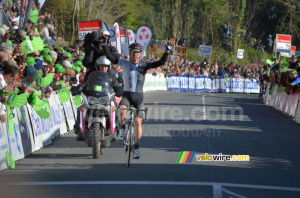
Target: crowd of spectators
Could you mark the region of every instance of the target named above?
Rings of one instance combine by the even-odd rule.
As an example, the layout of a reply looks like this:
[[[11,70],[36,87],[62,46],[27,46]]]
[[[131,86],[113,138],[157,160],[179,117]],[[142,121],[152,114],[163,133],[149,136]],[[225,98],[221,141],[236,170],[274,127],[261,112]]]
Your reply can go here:
[[[259,67],[256,64],[251,67],[245,67],[237,65],[232,62],[225,64],[220,64],[217,62],[210,64],[208,60],[204,58],[203,62],[192,62],[185,59],[180,59],[176,61],[167,61],[165,65],[156,69],[149,70],[149,73],[155,75],[159,73],[163,73],[166,77],[174,75],[178,76],[182,75],[195,76],[204,76],[214,78],[218,77],[218,76],[227,78],[231,77],[238,78],[249,78],[259,79],[260,73]]]
[[[29,20],[32,24],[29,23],[27,27],[25,27],[25,31],[30,35],[37,33],[41,36],[41,38],[47,41],[51,46],[55,46],[55,40],[57,39],[56,28],[56,24],[51,12],[46,12],[42,15],[40,15],[40,14],[35,17],[30,17],[34,15],[30,15]],[[20,14],[21,7],[21,3],[19,0],[17,3],[9,2],[11,1],[7,1],[2,4],[2,8],[4,12],[7,16],[10,23],[14,30],[17,30],[19,26]],[[35,2],[33,2],[33,6],[31,12],[34,13],[38,14],[39,12],[39,5],[35,5]],[[31,24],[37,26],[36,31],[37,32],[28,32],[30,29]]]
[[[82,47],[79,41],[77,46],[62,46],[56,45],[54,41],[56,37],[55,30],[55,22],[50,13],[46,13],[38,16],[38,21],[35,23],[29,20],[24,29],[18,29],[19,25],[17,20],[13,21],[14,17],[18,17],[20,13],[20,4],[5,2],[2,6],[10,21],[13,28],[12,32],[6,25],[1,25],[0,30],[0,89],[6,92],[13,92],[17,90],[18,94],[27,94],[28,98],[38,92],[39,99],[50,98],[52,93],[59,92],[64,86],[69,87],[78,84],[83,81],[86,70],[82,63],[85,55]],[[8,101],[8,97],[5,93],[0,96],[0,121],[5,122],[7,118],[6,108],[4,103]],[[40,86],[42,79],[51,77],[51,83],[45,86]],[[33,9],[38,9],[34,4]],[[29,99],[27,103],[31,104]]]
[[[300,62],[296,56],[292,56],[289,61],[289,62],[283,59],[279,60],[274,57],[272,60],[267,60],[264,65],[251,64],[248,66],[243,66],[235,64],[232,62],[224,64],[216,63],[210,64],[208,60],[204,58],[203,62],[192,62],[185,59],[179,59],[175,61],[168,60],[165,65],[161,67],[154,69],[149,70],[148,73],[154,75],[163,74],[165,77],[174,76],[186,75],[191,76],[204,76],[209,77],[213,79],[219,77],[229,78],[248,79],[254,79],[258,82],[260,82],[262,86],[266,85],[266,82],[273,84],[278,84],[279,86],[290,87],[285,90],[294,92],[300,91]],[[157,58],[150,61],[160,60]]]

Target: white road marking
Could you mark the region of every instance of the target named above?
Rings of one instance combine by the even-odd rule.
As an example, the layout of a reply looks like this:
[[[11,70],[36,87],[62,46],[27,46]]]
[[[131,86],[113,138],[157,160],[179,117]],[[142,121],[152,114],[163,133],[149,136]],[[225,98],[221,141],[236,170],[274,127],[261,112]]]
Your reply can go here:
[[[218,185],[224,187],[246,188],[258,189],[269,190],[293,191],[297,191],[300,192],[300,188],[294,187],[269,186],[262,185],[242,184],[226,183],[204,182],[189,182],[167,181],[60,181],[56,182],[46,181],[41,181],[37,182],[22,182],[4,183],[0,183],[0,186],[41,186],[62,185],[163,185],[196,186],[216,186]]]
[[[206,120],[206,111],[205,98],[204,97],[208,94],[204,94],[202,97],[203,107],[203,120]]]
[[[244,196],[243,196],[228,190],[224,188],[222,188],[222,191],[228,194],[237,198],[248,198]]]
[[[219,185],[213,185],[213,197],[216,198],[222,198],[222,187]]]

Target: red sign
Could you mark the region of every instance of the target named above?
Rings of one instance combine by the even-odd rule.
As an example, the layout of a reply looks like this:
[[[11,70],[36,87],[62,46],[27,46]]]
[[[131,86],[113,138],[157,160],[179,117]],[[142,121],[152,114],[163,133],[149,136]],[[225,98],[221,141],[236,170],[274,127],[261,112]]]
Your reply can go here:
[[[120,30],[121,43],[123,44],[126,43],[126,30],[121,27]]]
[[[277,38],[278,39],[277,42],[282,43],[291,43],[292,39],[293,38],[289,35],[278,35]]]
[[[100,20],[95,20],[91,21],[81,21],[78,23],[79,31],[79,40],[83,40],[86,34],[87,34],[94,31],[100,31],[98,30],[102,29],[102,21]]]
[[[290,54],[295,54],[296,52],[296,46],[291,46]]]

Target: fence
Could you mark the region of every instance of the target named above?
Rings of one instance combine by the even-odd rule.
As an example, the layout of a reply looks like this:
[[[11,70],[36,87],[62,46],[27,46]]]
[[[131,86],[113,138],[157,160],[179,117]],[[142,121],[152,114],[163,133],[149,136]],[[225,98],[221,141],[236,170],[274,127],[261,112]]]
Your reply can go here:
[[[175,76],[167,77],[167,90],[170,91],[193,92],[201,92],[205,91],[210,92],[245,93],[259,93],[260,89],[259,83],[254,79],[247,79],[229,78],[219,77],[216,79],[212,79],[209,77],[200,76],[196,76],[190,77],[186,75],[179,76]]]
[[[264,103],[268,105],[272,106],[288,115],[292,117],[299,122],[300,122],[300,94],[292,94],[288,95],[287,93],[283,91],[281,92],[278,85],[271,86],[273,85],[268,84],[266,90],[266,92],[264,96]]]
[[[13,108],[13,118],[14,130],[10,132],[8,128],[7,122],[0,124],[0,170],[6,169],[8,164],[10,160],[10,156],[15,160],[19,160],[40,149],[52,143],[53,139],[59,136],[63,135],[69,130],[73,130],[73,125],[74,127],[76,117],[75,108],[72,98],[67,102],[62,103],[61,105],[58,95],[52,94],[48,101],[50,109],[50,117],[47,119],[41,119],[34,109],[29,105],[25,105],[20,108]]]

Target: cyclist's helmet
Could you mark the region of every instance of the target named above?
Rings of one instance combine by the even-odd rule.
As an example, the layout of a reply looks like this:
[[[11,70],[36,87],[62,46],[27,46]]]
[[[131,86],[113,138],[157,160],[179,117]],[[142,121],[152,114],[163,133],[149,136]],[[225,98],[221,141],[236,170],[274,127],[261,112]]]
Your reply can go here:
[[[130,51],[137,52],[141,52],[142,50],[142,46],[140,44],[136,43],[132,43],[129,47]]]

